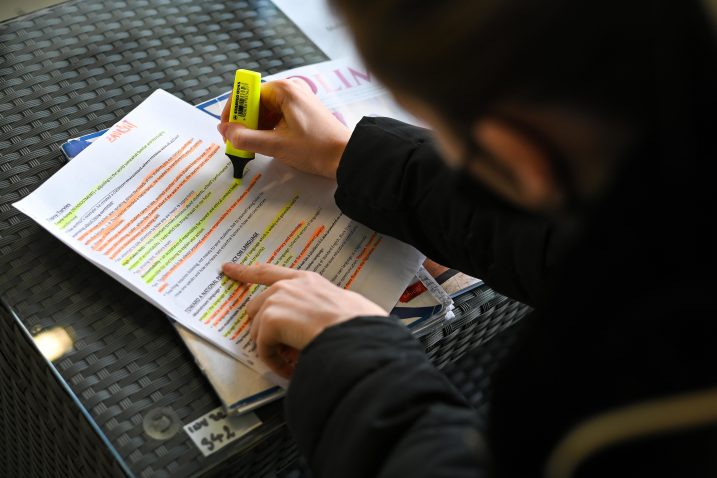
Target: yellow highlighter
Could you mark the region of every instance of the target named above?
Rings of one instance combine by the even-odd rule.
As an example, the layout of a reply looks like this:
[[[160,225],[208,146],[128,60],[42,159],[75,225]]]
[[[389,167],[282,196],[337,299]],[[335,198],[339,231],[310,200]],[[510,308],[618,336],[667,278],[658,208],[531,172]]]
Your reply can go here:
[[[235,74],[235,78],[230,101],[229,123],[236,123],[241,124],[251,129],[257,129],[259,112],[261,80],[261,74],[256,72],[244,69],[238,69]],[[234,171],[233,177],[239,181],[243,176],[245,167],[249,161],[255,157],[256,153],[235,148],[227,139],[226,144],[226,154],[232,163]]]

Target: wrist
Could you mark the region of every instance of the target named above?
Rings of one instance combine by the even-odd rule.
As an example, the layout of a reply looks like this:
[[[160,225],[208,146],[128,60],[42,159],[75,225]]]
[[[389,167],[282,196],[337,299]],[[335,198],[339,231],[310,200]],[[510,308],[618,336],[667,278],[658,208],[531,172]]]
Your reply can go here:
[[[335,138],[332,142],[330,149],[331,152],[328,156],[329,160],[324,162],[321,174],[329,179],[336,180],[337,176],[337,171],[350,137],[351,133],[347,130],[345,135]]]

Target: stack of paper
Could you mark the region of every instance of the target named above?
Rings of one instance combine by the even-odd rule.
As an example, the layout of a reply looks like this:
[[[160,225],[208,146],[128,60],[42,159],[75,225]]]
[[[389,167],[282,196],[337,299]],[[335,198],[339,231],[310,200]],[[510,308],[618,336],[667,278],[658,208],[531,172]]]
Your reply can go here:
[[[214,118],[159,89],[41,186],[15,206],[83,256],[165,312],[176,321],[268,379],[273,379],[266,366],[257,360],[244,304],[263,287],[239,285],[223,276],[219,270],[224,262],[252,263],[264,262],[317,271],[338,285],[361,293],[386,309],[391,309],[424,258],[410,246],[376,233],[342,215],[333,202],[334,182],[307,175],[259,155],[248,167],[242,184],[235,183]],[[348,61],[310,67],[284,75],[303,78],[350,127],[366,114],[385,112],[391,100],[363,68]],[[214,114],[222,108],[217,101]]]
[[[309,177],[263,158],[251,163],[243,186],[232,186],[231,175],[213,129],[229,93],[199,104],[196,111],[163,92],[155,95],[113,128],[69,141],[62,147],[68,158],[78,158],[71,171],[79,171],[94,161],[84,197],[55,178],[18,206],[78,251],[178,320],[177,330],[229,411],[242,413],[282,396],[283,391],[255,358],[241,310],[248,297],[259,290],[242,290],[217,272],[222,261],[254,262],[265,258],[284,265],[331,272],[328,250],[333,263],[352,264],[344,271],[329,275],[335,282],[356,289],[390,309],[400,293],[400,298],[392,312],[411,327],[419,327],[447,313],[445,298],[430,291],[432,281],[453,296],[481,282],[428,261],[422,283],[413,273],[417,270],[421,255],[404,245],[378,235],[340,215],[332,201],[333,184],[322,179]],[[413,122],[359,63],[351,58],[291,70],[266,78],[270,80],[291,77],[303,79],[340,120],[352,128],[364,115],[385,115]],[[195,147],[194,161],[204,161],[200,168],[191,169],[191,155],[173,165],[170,160],[187,152],[194,143],[177,150],[181,134],[192,138],[197,132],[200,124],[214,151]],[[151,144],[122,139],[141,131]],[[279,222],[299,208],[297,224]],[[297,193],[281,198],[286,185],[292,185]],[[180,185],[193,185],[191,174],[205,178],[192,188]],[[355,257],[361,251],[373,251],[360,263]],[[55,199],[65,197],[68,202],[58,210]],[[120,140],[129,143],[121,153],[116,150]],[[316,198],[306,191],[314,187],[321,192]],[[272,232],[286,234],[271,241]],[[370,284],[360,281],[371,273]],[[119,160],[129,155],[129,166]],[[179,126],[167,120],[168,113]],[[343,241],[343,256],[337,247]],[[342,231],[329,237],[330,230]]]

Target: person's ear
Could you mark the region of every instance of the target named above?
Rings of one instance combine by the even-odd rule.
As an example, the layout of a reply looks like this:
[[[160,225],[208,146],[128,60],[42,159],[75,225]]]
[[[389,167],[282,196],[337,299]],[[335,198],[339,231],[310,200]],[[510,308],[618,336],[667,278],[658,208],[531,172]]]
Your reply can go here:
[[[559,207],[562,196],[560,186],[553,172],[549,152],[544,150],[530,138],[506,123],[495,119],[487,118],[476,122],[473,128],[474,138],[481,148],[495,160],[510,178],[512,193],[521,204],[534,208],[543,209],[549,209]]]

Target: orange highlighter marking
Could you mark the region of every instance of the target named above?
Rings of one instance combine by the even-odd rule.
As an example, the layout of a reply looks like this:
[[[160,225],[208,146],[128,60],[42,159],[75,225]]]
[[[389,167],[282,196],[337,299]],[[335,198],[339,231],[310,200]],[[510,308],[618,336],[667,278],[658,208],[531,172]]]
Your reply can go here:
[[[257,174],[252,180],[245,190],[235,202],[221,215],[210,229],[200,241],[192,247],[192,249],[175,265],[162,277],[162,281],[166,281],[170,276],[200,248],[202,244],[206,242],[211,235],[218,228],[220,224],[236,207],[236,206],[242,202],[254,186],[261,176],[261,174]]]
[[[376,235],[374,232],[374,236],[369,240],[369,243],[359,256],[360,258],[363,254],[363,258],[360,263],[350,277],[343,289],[349,289],[352,284],[365,265],[369,258],[381,241],[382,239],[381,237],[368,249],[370,243]]]
[[[322,225],[315,230],[303,249],[297,257],[290,266],[290,268],[294,268],[305,256],[307,254],[310,247],[314,240],[320,236],[323,232],[326,226]]]
[[[205,164],[209,161],[213,155],[220,148],[215,144],[213,144],[208,148],[197,158],[191,163],[184,168],[180,172],[170,184],[158,195],[156,199],[149,204],[145,208],[132,218],[131,223],[135,222],[139,217],[147,215],[153,215],[187,183],[201,168]],[[186,176],[177,187],[168,194],[167,193],[192,166],[197,165],[197,167]]]
[[[212,318],[218,315],[217,319],[214,321],[213,326],[215,326],[235,307],[231,305],[235,303],[238,305],[242,300],[234,301],[236,292],[232,296],[224,302],[220,308],[211,315],[207,322],[211,321]],[[297,225],[285,239],[273,252],[266,262],[270,264],[278,254],[288,243],[291,239],[303,225],[303,221]],[[248,287],[241,298],[243,299],[249,291]],[[235,334],[232,338],[233,341],[238,333],[236,331]]]
[[[136,195],[140,188],[142,188],[155,173],[166,166],[169,162],[174,160],[177,156],[181,154],[184,149],[192,140],[190,139],[173,155],[167,160],[159,166],[146,175],[127,201],[129,201]],[[106,223],[124,212],[129,206],[125,205],[124,207],[120,207],[114,212],[108,216],[98,224],[89,229],[77,238],[81,241],[93,232],[102,227]],[[191,150],[183,154],[181,159],[192,151]]]
[[[137,202],[142,197],[150,190],[155,187],[158,182],[165,176],[178,164],[187,156],[197,149],[197,147],[203,142],[199,139],[192,147],[178,158],[156,178],[152,182],[141,191],[137,190],[126,202],[128,203],[120,210],[116,212],[123,214]],[[129,222],[102,247],[106,247],[106,245],[117,239],[126,229],[129,226],[135,222],[139,215],[137,215]],[[162,166],[168,162],[169,160],[162,164]]]

